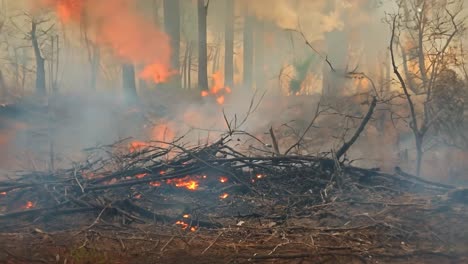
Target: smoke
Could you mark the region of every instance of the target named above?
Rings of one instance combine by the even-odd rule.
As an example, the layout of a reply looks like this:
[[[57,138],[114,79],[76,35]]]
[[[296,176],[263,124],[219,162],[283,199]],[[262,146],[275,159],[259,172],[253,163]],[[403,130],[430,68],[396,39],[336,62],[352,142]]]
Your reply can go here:
[[[67,24],[84,25],[89,32],[88,36],[94,43],[102,47],[110,49],[116,57],[120,58],[127,63],[143,64],[145,67],[139,75],[141,78],[158,83],[167,81],[176,71],[175,69],[170,69],[170,64],[171,50],[169,36],[155,26],[153,22],[144,18],[136,11],[135,0],[42,0],[40,2],[43,6],[55,9],[57,15],[63,23]]]

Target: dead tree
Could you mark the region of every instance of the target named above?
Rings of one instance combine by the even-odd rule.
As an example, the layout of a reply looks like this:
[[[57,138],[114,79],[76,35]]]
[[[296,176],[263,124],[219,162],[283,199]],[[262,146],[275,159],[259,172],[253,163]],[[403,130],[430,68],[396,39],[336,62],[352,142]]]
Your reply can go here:
[[[206,90],[209,88],[208,84],[207,61],[207,19],[207,15],[209,4],[209,0],[205,5],[205,0],[197,0],[198,20],[198,36],[199,40],[198,55],[198,85],[201,90]]]
[[[431,111],[431,104],[434,100],[434,87],[443,71],[452,66],[450,50],[456,38],[462,35],[464,31],[464,24],[466,19],[462,17],[462,1],[420,1],[414,0],[408,1],[398,0],[399,7],[399,13],[390,16],[391,35],[390,46],[391,59],[393,71],[401,85],[409,110],[409,126],[415,139],[416,155],[416,175],[420,175],[424,149],[425,137],[438,118],[441,112]],[[402,47],[402,63],[397,61],[397,55],[395,49],[395,45]],[[406,79],[398,68],[401,63],[406,73]],[[409,71],[409,65],[415,65],[417,70]]]
[[[37,95],[41,96],[45,96],[47,92],[46,91],[46,83],[45,64],[45,60],[42,54],[38,39],[38,32],[37,26],[42,22],[32,19],[31,24],[31,29],[30,34],[32,46],[34,51],[36,66],[36,77],[35,86]]]

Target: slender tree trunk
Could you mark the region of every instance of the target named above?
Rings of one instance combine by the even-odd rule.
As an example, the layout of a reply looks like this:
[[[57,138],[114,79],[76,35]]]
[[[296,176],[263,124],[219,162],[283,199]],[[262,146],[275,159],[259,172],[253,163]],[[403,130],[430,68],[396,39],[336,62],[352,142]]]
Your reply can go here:
[[[131,104],[135,103],[137,99],[137,95],[135,77],[135,69],[133,64],[123,64],[122,67],[122,80],[123,90],[126,102]]]
[[[45,59],[42,57],[37,37],[36,33],[37,31],[37,26],[36,22],[32,21],[31,35],[31,39],[35,57],[36,63],[36,91],[37,95],[41,96],[45,96],[46,94],[46,84],[45,63]]]
[[[245,16],[244,20],[243,47],[243,79],[244,87],[248,89],[252,88],[252,83],[253,59],[253,46],[254,48],[253,41],[253,17],[249,16]]]
[[[422,162],[423,155],[424,153],[422,148],[423,138],[422,136],[415,136],[417,156],[416,165],[416,175],[419,176],[420,176],[421,172]]]
[[[178,72],[173,78],[171,82],[171,86],[176,86],[180,87],[181,83],[180,70],[180,34],[180,4],[179,0],[164,0],[164,20],[165,32],[169,35],[171,43],[171,67]]]
[[[205,0],[197,0],[198,20],[198,35],[199,41],[198,64],[198,79],[199,87],[202,91],[208,89],[208,85],[207,62],[207,12],[208,6],[205,6]]]
[[[263,89],[265,85],[264,66],[264,51],[265,47],[264,43],[264,32],[265,28],[264,27],[265,25],[263,21],[256,20],[255,45],[255,79],[256,77],[255,85],[256,89]]]
[[[226,0],[226,13],[225,36],[225,63],[224,68],[225,86],[233,88],[234,64],[234,60],[233,62],[234,57],[233,52],[234,54],[234,0]]]
[[[100,55],[100,50],[98,46],[97,45],[93,45],[93,52],[91,64],[91,80],[90,82],[92,91],[96,91],[97,89],[97,81],[99,73]]]

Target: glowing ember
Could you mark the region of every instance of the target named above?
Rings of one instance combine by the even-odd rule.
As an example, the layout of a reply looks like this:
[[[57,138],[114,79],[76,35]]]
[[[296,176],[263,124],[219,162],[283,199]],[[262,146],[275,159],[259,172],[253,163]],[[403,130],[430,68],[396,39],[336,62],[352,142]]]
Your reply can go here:
[[[189,218],[191,216],[189,214],[185,214],[184,213],[183,218]]]
[[[256,177],[258,179],[260,179],[264,177],[264,175],[262,174],[257,174]]]
[[[174,224],[179,225],[180,225],[182,229],[187,229],[189,226],[189,224],[188,224],[183,221],[178,221]]]
[[[31,201],[27,201],[26,205],[23,207],[26,209],[30,209],[35,207],[33,202]]]
[[[7,195],[7,192],[0,192],[0,195],[5,196]]]
[[[225,193],[219,196],[220,198],[221,199],[225,199],[230,195],[227,193]]]
[[[169,184],[173,184],[177,187],[181,188],[185,188],[189,190],[196,190],[199,188],[199,184],[197,180],[192,179],[188,176],[185,177],[180,179],[171,179],[167,180],[168,185]]]
[[[139,174],[135,175],[135,176],[137,179],[141,179],[148,175],[147,173],[143,173]]]
[[[196,227],[191,227],[190,230],[191,232],[195,232],[196,231]]]
[[[155,187],[160,187],[161,186],[161,182],[155,181],[154,182],[150,182],[149,185]]]
[[[207,176],[205,175],[202,176],[203,179],[207,179]]]
[[[142,196],[142,194],[137,194],[133,197],[136,199],[140,199]]]
[[[158,173],[161,175],[167,174],[166,173],[166,171],[163,170]]]
[[[226,177],[220,177],[219,180],[221,183],[226,183],[228,180],[228,178]]]

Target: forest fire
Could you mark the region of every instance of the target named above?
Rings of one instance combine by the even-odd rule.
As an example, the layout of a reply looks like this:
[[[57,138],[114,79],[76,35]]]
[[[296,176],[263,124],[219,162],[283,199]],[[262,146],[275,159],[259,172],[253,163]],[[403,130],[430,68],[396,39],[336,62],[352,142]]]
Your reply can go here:
[[[25,0],[0,3],[0,56],[0,234],[0,263],[280,263],[468,263],[468,116],[468,63],[467,42],[468,9],[463,0],[440,1],[408,0],[196,0]]]

